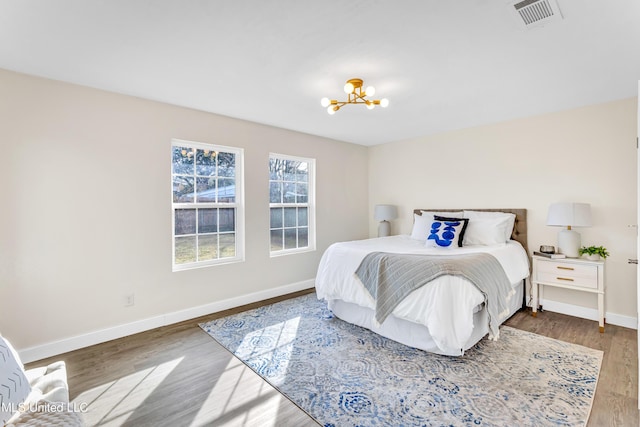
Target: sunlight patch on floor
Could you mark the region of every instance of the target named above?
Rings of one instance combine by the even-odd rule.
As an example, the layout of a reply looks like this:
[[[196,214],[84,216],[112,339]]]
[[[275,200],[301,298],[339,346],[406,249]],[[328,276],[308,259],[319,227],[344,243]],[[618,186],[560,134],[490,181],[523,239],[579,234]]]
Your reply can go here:
[[[87,426],[121,426],[135,410],[144,403],[147,398],[155,390],[184,358],[180,357],[165,363],[139,371],[86,391],[72,401],[87,404],[87,412],[82,415]]]
[[[297,317],[248,333],[234,353],[242,360],[251,361],[257,365],[261,365],[261,360],[268,360],[272,366],[277,366],[277,372],[281,373],[286,372],[293,344],[297,334],[300,321],[300,317]],[[277,383],[276,372],[270,374],[264,373],[275,386],[280,385]]]
[[[267,427],[276,425],[278,412],[281,401],[286,398],[259,377],[256,373],[237,358],[233,356],[190,426],[196,427],[207,424],[224,425],[258,425]],[[237,349],[236,354],[248,360],[259,358],[271,358],[273,352],[277,350],[279,354],[281,372],[286,372],[292,345],[297,333],[300,318],[297,317],[248,334]]]
[[[236,358],[232,358],[207,398],[202,404],[200,410],[191,423],[192,427],[208,425],[224,426],[239,425],[258,425],[266,427],[276,426],[277,415],[281,400],[286,398],[266,383],[249,368]]]

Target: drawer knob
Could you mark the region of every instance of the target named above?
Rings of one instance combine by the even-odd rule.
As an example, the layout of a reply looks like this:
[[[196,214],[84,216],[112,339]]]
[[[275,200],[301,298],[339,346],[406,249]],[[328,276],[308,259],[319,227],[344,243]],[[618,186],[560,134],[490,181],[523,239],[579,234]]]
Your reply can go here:
[[[570,278],[557,277],[556,279],[559,280],[570,281],[574,281],[574,279]]]
[[[573,270],[575,269],[571,267],[557,266],[558,269],[567,270]]]

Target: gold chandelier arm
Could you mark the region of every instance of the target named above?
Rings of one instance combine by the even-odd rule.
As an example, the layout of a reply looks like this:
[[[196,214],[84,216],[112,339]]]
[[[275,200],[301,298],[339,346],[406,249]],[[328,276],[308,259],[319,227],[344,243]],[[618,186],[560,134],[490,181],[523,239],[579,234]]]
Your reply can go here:
[[[348,94],[348,100],[344,103],[347,104],[369,104],[373,103],[377,105],[381,102],[378,100],[368,100],[363,92],[357,93],[355,91],[352,93]]]
[[[359,99],[361,100],[356,99],[352,101],[346,102],[344,103],[355,104],[369,104],[380,105],[380,100],[369,100],[363,97]]]

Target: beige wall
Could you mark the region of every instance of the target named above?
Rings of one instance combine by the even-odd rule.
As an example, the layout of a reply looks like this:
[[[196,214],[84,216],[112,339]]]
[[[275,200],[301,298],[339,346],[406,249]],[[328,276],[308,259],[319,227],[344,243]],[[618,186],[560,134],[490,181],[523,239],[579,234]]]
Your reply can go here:
[[[545,226],[548,205],[554,202],[571,201],[591,203],[594,227],[577,229],[581,233],[583,244],[605,245],[611,254],[606,263],[606,286],[605,305],[607,313],[636,318],[636,266],[627,264],[627,258],[636,258],[636,230],[628,225],[637,223],[637,177],[636,172],[637,98],[609,103],[411,140],[372,147],[369,152],[369,184],[370,204],[387,203],[398,205],[401,218],[392,222],[392,234],[409,233],[412,225],[412,209],[417,208],[496,208],[503,207],[526,208],[528,212],[528,239],[530,252],[544,244],[556,244],[558,228]],[[591,308],[596,308],[596,296],[548,288],[544,298],[562,303]],[[370,218],[369,235],[375,236],[377,224]]]
[[[0,70],[0,141],[3,156],[0,177],[3,184],[3,200],[0,215],[0,332],[22,349],[231,298],[313,279],[322,251],[333,241],[367,237],[368,229],[367,159],[367,148],[150,101]],[[175,138],[240,147],[245,149],[246,262],[171,273],[171,224],[170,141]],[[269,258],[268,156],[270,152],[316,158],[317,248],[315,252]],[[135,292],[135,306],[124,308],[123,299],[128,292]]]

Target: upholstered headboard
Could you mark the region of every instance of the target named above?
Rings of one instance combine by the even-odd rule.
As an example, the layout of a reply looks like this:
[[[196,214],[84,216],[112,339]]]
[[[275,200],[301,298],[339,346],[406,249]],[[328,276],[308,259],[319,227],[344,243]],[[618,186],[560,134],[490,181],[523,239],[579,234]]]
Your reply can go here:
[[[493,212],[503,212],[512,213],[516,215],[514,228],[512,232],[512,239],[521,243],[527,253],[529,254],[527,242],[527,220],[526,216],[527,212],[526,209],[513,209],[515,208],[495,209],[430,209],[415,209],[414,213],[421,216],[421,211],[450,212],[457,212],[465,210],[469,210]]]

